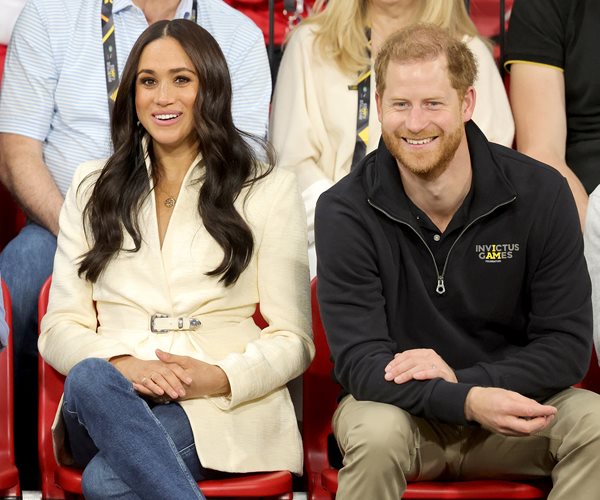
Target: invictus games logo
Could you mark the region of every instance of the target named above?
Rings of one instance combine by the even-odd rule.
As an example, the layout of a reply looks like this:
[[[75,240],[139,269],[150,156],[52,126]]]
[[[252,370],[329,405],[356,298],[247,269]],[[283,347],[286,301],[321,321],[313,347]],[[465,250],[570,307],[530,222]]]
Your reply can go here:
[[[519,251],[519,243],[501,243],[499,244],[493,244],[475,245],[475,250],[477,254],[478,258],[488,263],[500,263],[505,260],[512,259],[515,253]]]

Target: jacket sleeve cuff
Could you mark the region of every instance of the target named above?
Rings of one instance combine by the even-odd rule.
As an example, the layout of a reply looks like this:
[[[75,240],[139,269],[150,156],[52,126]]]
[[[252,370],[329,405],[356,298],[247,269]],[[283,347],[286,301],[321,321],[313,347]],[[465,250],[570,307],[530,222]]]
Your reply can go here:
[[[426,411],[426,417],[433,418],[446,423],[461,425],[470,425],[470,423],[465,417],[464,407],[466,398],[468,393],[475,384],[453,383],[440,380],[435,386],[430,396]]]
[[[245,380],[240,368],[241,363],[237,360],[232,359],[230,355],[224,359],[220,360],[217,364],[225,373],[229,381],[230,391],[229,395],[212,397],[211,399],[216,406],[220,409],[226,411],[233,408],[242,401],[247,399],[247,395],[251,390],[252,380]],[[248,387],[243,386],[248,385]]]

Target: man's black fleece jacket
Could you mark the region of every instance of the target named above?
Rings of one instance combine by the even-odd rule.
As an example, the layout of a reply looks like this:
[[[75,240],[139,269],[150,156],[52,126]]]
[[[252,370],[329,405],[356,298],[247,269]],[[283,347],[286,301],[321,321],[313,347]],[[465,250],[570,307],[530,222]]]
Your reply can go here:
[[[557,171],[515,151],[487,141],[479,129],[470,121],[466,127],[473,174],[472,189],[465,221],[449,253],[437,267],[405,195],[397,164],[382,141],[352,172],[320,197],[317,205],[315,229],[318,264],[318,296],[322,318],[334,362],[334,375],[345,391],[358,399],[395,404],[414,415],[455,424],[465,424],[464,401],[472,386],[497,387],[512,390],[541,402],[581,379],[588,367],[592,342],[591,286],[583,253],[583,243],[576,207],[567,182]],[[398,384],[384,380],[384,368],[397,352],[418,348],[433,348],[455,371],[458,383],[437,379]]]

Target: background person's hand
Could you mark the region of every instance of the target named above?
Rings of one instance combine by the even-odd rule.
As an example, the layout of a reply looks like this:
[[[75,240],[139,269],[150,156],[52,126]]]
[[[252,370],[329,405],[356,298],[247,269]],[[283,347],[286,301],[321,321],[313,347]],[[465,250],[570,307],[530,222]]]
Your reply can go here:
[[[469,392],[465,401],[465,415],[468,420],[477,422],[490,431],[509,436],[529,436],[541,431],[552,421],[557,411],[555,407],[541,404],[518,393],[499,388],[473,387]]]
[[[391,362],[386,366],[384,376],[385,380],[393,381],[397,384],[401,384],[411,380],[425,380],[437,378],[441,378],[449,382],[457,383],[456,375],[450,366],[432,349],[411,349],[396,354]]]

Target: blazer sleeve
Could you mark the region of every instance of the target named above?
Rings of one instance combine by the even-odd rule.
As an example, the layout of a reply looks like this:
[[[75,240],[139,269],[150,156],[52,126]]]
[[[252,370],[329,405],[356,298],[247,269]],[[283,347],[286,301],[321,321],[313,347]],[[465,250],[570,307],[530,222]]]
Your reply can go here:
[[[281,387],[304,371],[314,356],[310,315],[310,295],[304,213],[294,177],[289,172],[275,171],[269,175],[277,177],[266,191],[253,193],[254,199],[269,203],[262,236],[255,238],[260,242],[257,251],[257,278],[261,313],[269,326],[263,329],[258,339],[249,343],[243,353],[232,353],[217,363],[227,374],[231,388],[230,397],[214,398],[217,406],[226,410],[263,396]]]
[[[66,195],[59,219],[60,231],[58,237],[48,309],[41,323],[41,333],[38,343],[39,351],[45,361],[65,376],[78,362],[91,357],[108,358],[118,355],[133,354],[127,346],[113,339],[107,339],[97,334],[97,316],[93,298],[93,284],[78,275],[78,265],[81,256],[90,249],[84,230],[83,211],[93,183],[89,175],[102,166],[102,162],[88,162],[78,168],[71,186]]]
[[[473,53],[478,65],[478,76],[474,86],[476,91],[476,104],[473,116],[473,120],[481,129],[489,141],[503,145],[507,147],[512,147],[515,129],[513,117],[505,87],[492,55],[489,49],[479,37],[467,40],[467,44]]]

